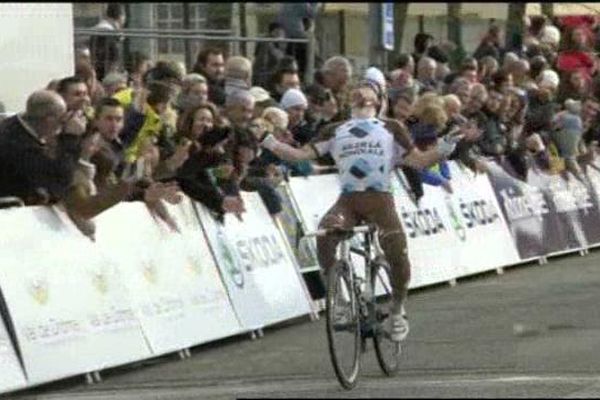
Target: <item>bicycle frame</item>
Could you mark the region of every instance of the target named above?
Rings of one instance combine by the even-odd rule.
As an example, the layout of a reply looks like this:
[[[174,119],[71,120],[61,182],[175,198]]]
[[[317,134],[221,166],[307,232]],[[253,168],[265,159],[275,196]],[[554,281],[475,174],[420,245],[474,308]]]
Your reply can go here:
[[[358,302],[364,326],[361,326],[363,340],[375,333],[375,329],[377,325],[374,303],[376,295],[373,291],[370,283],[372,278],[373,264],[377,260],[385,257],[379,241],[378,230],[366,225],[353,228],[354,235],[352,237],[342,240],[337,250],[337,259],[344,261],[350,269],[348,276],[350,287],[354,289]],[[358,276],[356,269],[351,257],[353,253],[362,257],[365,263],[365,269],[364,278]],[[352,245],[352,240],[357,233],[362,233],[363,237],[362,244],[363,248],[357,248]],[[304,237],[327,235],[328,230],[319,230],[308,234]]]

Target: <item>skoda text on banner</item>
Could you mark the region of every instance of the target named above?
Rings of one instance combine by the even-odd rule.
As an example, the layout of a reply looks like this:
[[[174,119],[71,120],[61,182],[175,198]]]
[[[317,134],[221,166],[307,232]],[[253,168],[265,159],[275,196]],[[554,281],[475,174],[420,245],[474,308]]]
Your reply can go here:
[[[0,317],[0,393],[4,393],[10,391],[20,389],[26,387],[27,383],[22,369],[4,323]]]
[[[501,211],[487,175],[483,174],[476,174],[452,161],[449,165],[452,178],[453,193],[447,201],[447,210],[453,214],[452,222],[456,236],[459,240],[457,266],[457,277],[460,277],[518,263],[520,258],[511,235]]]
[[[302,282],[289,253],[285,249],[284,238],[272,220],[258,193],[241,193],[247,211],[242,214],[242,222],[235,215],[225,214],[225,224],[218,223],[202,205],[195,203],[208,238],[235,309],[242,325],[247,330],[253,330],[288,319],[311,313],[311,306]]]
[[[410,288],[415,288],[446,281],[456,278],[457,272],[455,267],[458,260],[459,244],[465,234],[464,228],[456,216],[457,212],[441,188],[423,185],[424,193],[418,206],[413,200],[402,176],[392,180],[395,204],[407,239],[409,259],[411,263],[411,277]]]
[[[162,354],[176,351],[191,346],[193,334],[189,329],[196,317],[189,315],[184,298],[179,286],[175,270],[185,267],[157,255],[163,251],[161,246],[167,246],[161,240],[160,229],[143,203],[123,203],[106,211],[97,217],[97,242],[118,266],[136,314],[141,323],[144,334],[154,354]]]
[[[5,245],[1,257],[0,283],[13,322],[29,383],[33,385],[103,368],[131,362],[150,354],[140,330],[137,320],[132,314],[112,271],[95,257],[92,244],[72,227],[64,224],[59,214],[51,208],[31,207],[2,212],[2,223],[6,226],[12,226],[14,234],[2,239]]]
[[[188,336],[190,346],[200,344],[241,333],[242,328],[234,312],[215,262],[190,199],[184,196],[182,203],[175,205],[165,204],[178,227],[180,233],[173,232],[161,222],[161,243],[158,256],[163,263],[170,264],[171,268],[170,278],[184,300],[187,316],[185,320],[188,325],[185,332],[180,333]]]

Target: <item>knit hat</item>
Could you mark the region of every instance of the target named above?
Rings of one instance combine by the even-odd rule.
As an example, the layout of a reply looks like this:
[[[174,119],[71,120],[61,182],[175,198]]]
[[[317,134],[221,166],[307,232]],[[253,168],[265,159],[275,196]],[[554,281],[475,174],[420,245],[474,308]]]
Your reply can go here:
[[[298,106],[308,107],[308,102],[304,94],[300,90],[291,88],[287,90],[284,94],[281,100],[280,104],[283,109],[286,110],[291,107]]]
[[[263,88],[258,86],[254,86],[249,90],[250,94],[254,97],[256,102],[259,103],[269,100],[271,97],[269,93]]]
[[[386,80],[384,75],[378,68],[374,67],[369,67],[365,72],[364,79],[370,81],[371,81],[377,84],[383,89],[385,89],[386,85]]]

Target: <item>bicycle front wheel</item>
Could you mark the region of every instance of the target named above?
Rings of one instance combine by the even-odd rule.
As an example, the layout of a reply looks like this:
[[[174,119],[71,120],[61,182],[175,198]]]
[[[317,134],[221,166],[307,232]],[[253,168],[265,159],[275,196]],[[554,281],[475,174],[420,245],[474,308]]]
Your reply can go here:
[[[327,272],[327,280],[328,284],[327,293],[326,316],[327,333],[330,355],[334,370],[339,382],[345,389],[350,390],[355,386],[359,370],[360,358],[360,314],[358,302],[352,286],[350,277],[351,271],[347,262],[339,261]]]
[[[385,374],[389,376],[394,376],[399,370],[401,355],[401,347],[400,343],[392,341],[389,334],[389,320],[393,301],[391,283],[391,277],[388,263],[374,262],[372,267],[371,284],[374,305],[375,316],[377,323],[377,328],[373,339],[376,356],[380,367]]]

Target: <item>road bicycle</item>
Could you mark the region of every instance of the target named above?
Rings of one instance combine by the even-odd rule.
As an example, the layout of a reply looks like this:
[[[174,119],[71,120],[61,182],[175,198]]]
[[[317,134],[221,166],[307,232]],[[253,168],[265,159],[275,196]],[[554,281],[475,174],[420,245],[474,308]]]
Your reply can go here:
[[[334,266],[330,270],[325,272],[327,285],[326,312],[326,325],[330,356],[336,376],[343,388],[349,390],[355,387],[360,368],[362,354],[367,351],[367,339],[372,338],[378,364],[387,376],[394,376],[399,370],[401,354],[401,344],[390,339],[388,318],[392,304],[392,292],[390,282],[390,269],[379,243],[377,227],[370,225],[363,225],[350,229],[323,229],[307,233],[304,238],[331,235],[338,235],[342,238]],[[363,240],[357,240],[356,234],[362,234]],[[359,255],[357,260],[352,254]]]

